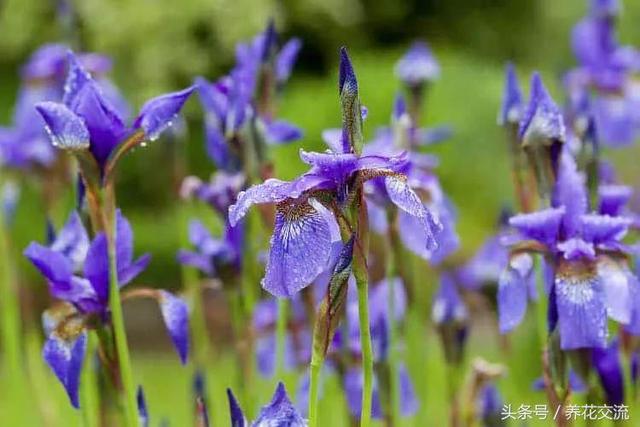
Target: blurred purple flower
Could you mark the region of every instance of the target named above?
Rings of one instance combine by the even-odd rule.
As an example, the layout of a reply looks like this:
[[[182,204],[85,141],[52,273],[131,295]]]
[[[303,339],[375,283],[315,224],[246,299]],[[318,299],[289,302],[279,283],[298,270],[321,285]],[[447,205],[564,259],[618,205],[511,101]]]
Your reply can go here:
[[[43,352],[43,357],[67,390],[72,404],[77,407],[78,378],[86,350],[86,328],[90,327],[90,318],[96,318],[103,324],[109,324],[109,269],[106,234],[99,232],[91,242],[78,214],[74,212],[48,247],[32,241],[23,253],[47,280],[51,296],[65,303],[60,308],[47,311],[42,318],[47,338]],[[122,287],[129,283],[145,269],[151,259],[148,254],[133,260],[133,233],[128,221],[117,211],[116,216],[116,242],[118,283]],[[186,359],[188,348],[188,310],[185,302],[164,291],[158,291],[157,295],[164,321],[183,363]]]
[[[278,426],[301,427],[307,427],[307,422],[295,408],[287,395],[284,385],[279,383],[270,403],[262,408],[256,420],[250,423],[246,419],[231,390],[227,388],[230,409],[231,427],[261,427]]]
[[[396,65],[395,72],[398,78],[404,83],[409,86],[418,86],[438,79],[440,75],[440,67],[426,42],[420,41],[415,41],[406,54],[400,59]]]

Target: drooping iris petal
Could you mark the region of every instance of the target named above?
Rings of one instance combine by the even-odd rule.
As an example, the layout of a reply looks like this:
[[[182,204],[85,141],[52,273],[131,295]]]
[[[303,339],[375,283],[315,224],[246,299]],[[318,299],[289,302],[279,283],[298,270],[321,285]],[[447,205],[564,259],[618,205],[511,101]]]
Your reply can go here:
[[[598,263],[598,275],[603,285],[607,310],[609,317],[620,323],[627,325],[631,322],[634,302],[639,291],[638,286],[640,286],[637,279],[629,269],[614,260],[607,257],[601,257]]]
[[[512,330],[521,323],[526,312],[529,295],[529,283],[533,278],[533,262],[531,256],[527,254],[518,254],[511,259],[508,267],[501,273],[498,283],[498,292],[497,296],[500,333],[506,333]]]
[[[252,424],[252,427],[266,427],[277,426],[300,427],[306,427],[307,423],[298,412],[289,399],[283,384],[279,383],[277,388],[270,403],[262,408],[258,417]]]
[[[158,96],[146,102],[141,109],[139,114],[133,124],[133,129],[142,128],[146,137],[151,140],[157,139],[162,132],[171,125],[187,100],[194,90],[194,85],[183,90]]]
[[[606,348],[594,348],[592,351],[592,358],[593,364],[600,379],[601,384],[605,392],[608,405],[622,405],[624,402],[624,386],[623,369],[621,364],[620,355],[619,342],[616,340],[610,343]]]
[[[596,273],[595,267],[592,263],[581,261],[569,261],[561,263],[558,268],[555,281],[555,293],[560,331],[561,347],[564,351],[581,348],[605,348],[608,333],[607,322],[607,312],[605,304],[605,295],[602,282]]]
[[[159,291],[160,295],[159,302],[163,319],[173,343],[178,353],[182,363],[186,365],[189,349],[189,311],[186,302],[166,291]]]
[[[246,427],[247,423],[246,419],[235,397],[230,389],[227,389],[227,394],[229,405],[230,415],[231,427]]]
[[[45,128],[51,140],[51,142],[55,147],[66,150],[84,150],[89,148],[90,144],[90,137],[89,132],[83,120],[66,106],[62,104],[54,102],[44,102],[36,105],[36,109],[40,114],[45,122]]]
[[[79,408],[79,398],[78,393],[79,389],[80,375],[87,348],[87,333],[84,330],[75,337],[68,339],[59,336],[55,333],[51,334],[45,343],[43,350],[43,358],[50,367],[65,389],[67,393],[71,403],[75,408]]]
[[[537,240],[549,246],[553,246],[556,242],[561,221],[565,212],[564,207],[560,208],[552,208],[526,214],[519,214],[514,216],[509,219],[509,224],[518,230],[525,238]]]
[[[202,253],[208,255],[214,255],[220,252],[223,244],[218,240],[214,239],[209,231],[201,221],[195,219],[190,221],[188,233],[190,242]]]
[[[290,297],[301,289],[309,285],[326,267],[331,251],[331,233],[329,225],[323,216],[309,202],[288,202],[278,206],[273,234],[270,243],[271,247],[262,286],[272,294],[279,297]]]
[[[436,238],[436,234],[442,230],[442,226],[425,207],[415,192],[408,185],[406,180],[400,177],[388,176],[385,179],[385,187],[391,201],[397,206],[405,212],[417,218],[421,222],[425,238],[426,248],[430,250],[436,249],[438,245]]]

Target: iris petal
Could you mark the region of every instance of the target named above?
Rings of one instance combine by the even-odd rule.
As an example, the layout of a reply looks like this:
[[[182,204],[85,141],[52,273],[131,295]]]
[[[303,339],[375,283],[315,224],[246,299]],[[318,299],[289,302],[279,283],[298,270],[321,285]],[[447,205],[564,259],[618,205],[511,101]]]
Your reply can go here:
[[[276,215],[274,231],[270,243],[271,248],[262,285],[267,290],[274,295],[280,297],[289,297],[310,284],[326,267],[329,260],[331,249],[331,230],[324,216],[308,202],[296,203],[284,203],[279,206]]]

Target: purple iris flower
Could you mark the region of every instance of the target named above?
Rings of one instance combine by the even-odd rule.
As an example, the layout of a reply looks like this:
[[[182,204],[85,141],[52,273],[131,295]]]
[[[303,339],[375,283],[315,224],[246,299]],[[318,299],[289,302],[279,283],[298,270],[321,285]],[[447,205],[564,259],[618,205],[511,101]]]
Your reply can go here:
[[[509,280],[501,281],[498,300],[502,332],[507,331],[515,327],[522,319],[531,287],[528,277],[529,262],[524,263],[523,254],[533,251],[543,253],[551,272],[551,300],[557,311],[561,345],[564,350],[595,347],[602,348],[606,347],[607,332],[607,315],[620,323],[626,324],[630,322],[633,305],[631,296],[635,293],[635,280],[623,261],[619,260],[621,254],[628,251],[621,241],[631,223],[628,218],[597,213],[590,213],[584,175],[578,171],[574,160],[568,152],[564,151],[559,159],[558,176],[550,208],[527,214],[516,215],[510,219],[510,225],[516,229],[523,240],[513,243],[511,263],[518,258],[516,266],[508,269]]]
[[[62,149],[74,151],[89,149],[102,174],[104,174],[108,159],[118,146],[128,140],[132,140],[134,134],[141,134],[140,143],[143,139],[154,140],[172,123],[194,88],[159,96],[144,104],[138,115],[133,121],[131,127],[125,125],[124,119],[113,104],[105,95],[101,88],[73,53],[68,53],[69,69],[62,103],[48,102],[39,103],[36,107],[46,124],[46,128],[54,146]]]
[[[296,409],[290,400],[282,383],[279,383],[270,403],[262,408],[257,418],[253,422],[249,423],[246,419],[239,405],[230,389],[227,390],[230,409],[231,427],[266,427],[275,426],[282,427],[286,426],[291,427],[307,427],[307,422]]]
[[[215,239],[204,224],[198,220],[192,220],[189,225],[189,239],[196,251],[180,250],[177,256],[180,263],[192,266],[211,276],[226,277],[230,274],[235,275],[239,274],[241,268],[244,227],[242,223],[231,226],[228,222],[228,209],[236,199],[245,182],[243,174],[230,174],[220,171],[213,174],[210,183],[204,183],[197,177],[188,177],[183,181],[181,192],[182,198],[189,199],[194,197],[208,204],[224,219],[224,231],[221,239]]]
[[[276,204],[275,226],[271,241],[271,247],[262,286],[275,296],[289,297],[308,285],[321,273],[326,270],[332,250],[331,230],[335,230],[336,216],[344,218],[344,209],[351,204],[356,193],[366,181],[378,178],[390,201],[402,211],[416,219],[420,225],[418,232],[424,236],[425,248],[433,250],[437,247],[435,236],[441,226],[409,185],[407,177],[403,172],[408,160],[406,154],[394,155],[362,155],[355,152],[349,130],[345,127],[340,146],[333,145],[323,153],[300,151],[302,161],[311,166],[310,170],[294,180],[289,182],[276,179],[270,179],[239,194],[237,202],[229,208],[230,224],[234,225],[243,218],[253,204]],[[357,92],[357,83],[350,60],[343,49],[341,59],[340,94]]]
[[[24,168],[34,165],[47,167],[51,165],[55,159],[55,150],[48,141],[46,134],[40,126],[34,126],[34,123],[41,123],[41,119],[33,107],[38,103],[48,101],[61,101],[63,96],[66,70],[67,70],[67,47],[60,44],[47,44],[38,49],[21,69],[21,78],[22,82],[14,112],[12,127],[8,128],[0,128],[0,162],[18,168]],[[129,112],[128,105],[117,89],[106,76],[111,67],[110,61],[107,57],[92,53],[84,53],[79,55],[78,59],[83,65],[97,76],[97,83],[113,104],[117,106],[118,111]]]
[[[92,319],[97,319],[99,324],[106,325],[109,321],[109,272],[106,234],[99,232],[91,242],[78,214],[74,212],[48,247],[32,241],[23,253],[47,280],[51,296],[64,303],[61,309],[47,311],[43,317],[47,338],[43,352],[43,356],[65,388],[74,407],[78,407],[78,382],[86,347],[86,329],[93,325]],[[133,260],[133,234],[130,224],[118,211],[116,215],[116,242],[118,283],[122,287],[129,283],[145,269],[151,259],[148,254]],[[163,319],[182,361],[186,361],[188,349],[188,310],[185,302],[165,291],[157,291],[156,298],[159,302]]]
[[[186,250],[182,249],[178,251],[177,258],[180,263],[194,267],[211,277],[225,277],[229,274],[235,274],[239,273],[241,266],[241,245],[242,241],[241,236],[236,235],[241,229],[241,225],[226,228],[222,239],[215,239],[203,223],[199,220],[193,219],[189,224],[189,229],[188,233],[190,242],[194,246],[195,251]],[[232,271],[228,271],[230,267]]]
[[[239,44],[236,50],[236,65],[230,73],[213,84],[202,78],[197,78],[196,84],[205,113],[205,132],[207,153],[218,168],[228,171],[238,171],[242,169],[247,151],[246,145],[251,143],[249,136],[253,130],[250,125],[255,121],[262,140],[267,144],[280,144],[292,142],[302,137],[302,131],[297,127],[283,120],[276,120],[264,111],[259,111],[257,87],[263,71],[267,66],[274,73],[262,84],[269,85],[272,79],[277,87],[281,87],[288,79],[302,43],[296,38],[289,40],[277,53],[277,35],[272,21],[265,30],[248,43]]]
[[[434,250],[436,246],[434,235],[440,226],[408,184],[406,177],[400,172],[407,161],[406,155],[392,156],[367,155],[359,156],[353,153],[329,151],[322,153],[300,151],[300,155],[303,161],[311,166],[310,170],[293,181],[288,182],[275,179],[270,179],[239,194],[237,202],[229,210],[230,223],[234,225],[243,218],[252,204],[275,203],[277,207],[275,226],[271,241],[270,254],[262,284],[265,289],[278,297],[289,297],[312,282],[326,268],[331,252],[331,229],[335,219],[330,211],[336,207],[344,206],[351,194],[352,186],[358,184],[358,180],[365,180],[380,177],[391,201],[403,211],[417,219],[421,226],[420,231],[424,236],[425,247]],[[323,207],[322,200],[329,206]]]
[[[575,26],[572,36],[572,47],[579,64],[577,68],[569,72],[566,79],[567,88],[570,94],[576,92],[586,92],[591,88],[595,89],[592,109],[598,141],[611,146],[623,146],[632,143],[637,136],[640,124],[636,110],[637,100],[630,77],[632,72],[637,71],[640,59],[640,54],[633,48],[619,45],[616,35],[615,19],[620,9],[619,2],[608,0],[593,0],[589,15]]]
[[[431,50],[427,43],[422,41],[415,41],[406,54],[400,59],[396,65],[395,73],[402,82],[411,87],[419,86],[438,79],[440,75],[440,67]]]

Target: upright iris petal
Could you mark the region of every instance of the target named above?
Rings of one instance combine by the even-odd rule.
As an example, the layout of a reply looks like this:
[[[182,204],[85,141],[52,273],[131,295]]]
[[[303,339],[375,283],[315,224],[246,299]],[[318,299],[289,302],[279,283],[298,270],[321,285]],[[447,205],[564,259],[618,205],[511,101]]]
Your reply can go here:
[[[538,140],[541,140],[544,145],[549,145],[549,141],[558,141],[563,142],[565,138],[565,127],[561,112],[545,88],[539,73],[534,73],[531,84],[531,91],[530,100],[520,124],[519,135],[523,140],[523,145],[534,145],[539,144]]]
[[[301,416],[288,398],[284,385],[279,383],[270,403],[262,408],[258,417],[252,424],[253,427],[266,427],[278,425],[293,427],[306,427],[307,423]]]
[[[498,123],[503,126],[510,123],[518,124],[522,115],[523,103],[523,97],[518,82],[514,67],[512,63],[508,63],[506,69],[505,88],[503,92],[503,96],[502,105],[498,119]]]
[[[247,426],[247,421],[235,397],[230,389],[227,389],[227,395],[229,404],[230,414],[231,427],[243,427]]]

